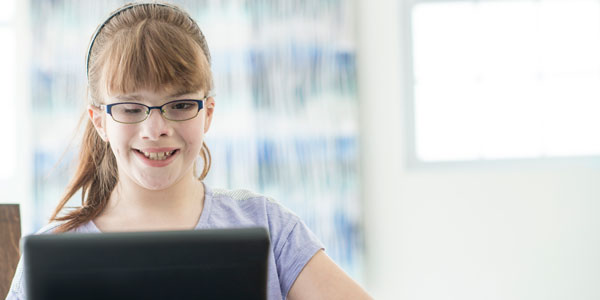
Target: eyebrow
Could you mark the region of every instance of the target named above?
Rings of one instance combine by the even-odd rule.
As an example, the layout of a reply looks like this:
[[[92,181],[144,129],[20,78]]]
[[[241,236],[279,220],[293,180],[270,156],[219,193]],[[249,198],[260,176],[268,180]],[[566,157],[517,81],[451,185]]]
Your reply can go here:
[[[135,100],[139,101],[142,97],[137,94],[130,94],[128,95],[123,95],[115,96],[116,99],[123,100]],[[169,98],[176,98],[184,95],[193,93],[194,92],[182,90],[184,91],[179,91],[171,95],[167,96]]]

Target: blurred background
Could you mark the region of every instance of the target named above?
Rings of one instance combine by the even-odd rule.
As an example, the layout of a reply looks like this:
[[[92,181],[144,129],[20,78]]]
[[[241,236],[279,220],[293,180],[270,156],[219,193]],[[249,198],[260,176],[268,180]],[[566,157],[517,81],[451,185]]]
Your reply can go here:
[[[206,140],[214,159],[206,183],[212,187],[243,188],[270,195],[297,213],[324,243],[330,256],[378,299],[600,299],[600,43],[600,0],[301,0],[209,0],[201,1],[169,1],[186,9],[202,28],[212,51],[217,111]],[[45,224],[72,174],[78,147],[76,126],[86,104],[85,53],[96,26],[125,1],[4,0],[0,16],[0,81],[3,137],[0,154],[5,160],[0,169],[0,203],[21,203],[23,235],[35,232]]]

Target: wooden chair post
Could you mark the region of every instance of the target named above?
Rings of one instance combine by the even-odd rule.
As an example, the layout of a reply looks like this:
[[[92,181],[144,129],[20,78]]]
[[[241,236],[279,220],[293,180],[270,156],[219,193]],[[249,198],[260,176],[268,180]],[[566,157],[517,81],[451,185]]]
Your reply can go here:
[[[19,243],[21,236],[20,212],[18,204],[0,204],[0,299],[4,299],[8,293],[20,256]]]

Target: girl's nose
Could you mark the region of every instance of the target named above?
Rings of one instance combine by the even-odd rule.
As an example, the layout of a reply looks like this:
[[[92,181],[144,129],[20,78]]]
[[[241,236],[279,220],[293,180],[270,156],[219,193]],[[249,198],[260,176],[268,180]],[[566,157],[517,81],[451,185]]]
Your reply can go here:
[[[156,109],[152,109],[147,119],[141,123],[142,128],[141,129],[142,138],[147,139],[154,140],[158,140],[162,136],[170,136],[171,130],[168,120],[164,119],[160,110]]]

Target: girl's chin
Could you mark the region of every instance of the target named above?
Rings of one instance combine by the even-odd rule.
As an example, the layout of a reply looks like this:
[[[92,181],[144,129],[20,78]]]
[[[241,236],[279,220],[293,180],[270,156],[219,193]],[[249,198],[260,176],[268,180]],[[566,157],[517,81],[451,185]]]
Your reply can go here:
[[[138,183],[142,188],[153,191],[159,191],[164,190],[170,187],[172,185],[157,184],[139,183]]]
[[[164,190],[170,187],[170,185],[153,185],[143,184],[142,187],[148,190],[155,191],[159,191]]]
[[[147,178],[138,178],[136,181],[138,185],[146,189],[156,191],[163,190],[168,188],[175,184],[176,180],[164,178],[155,178],[151,179]]]

